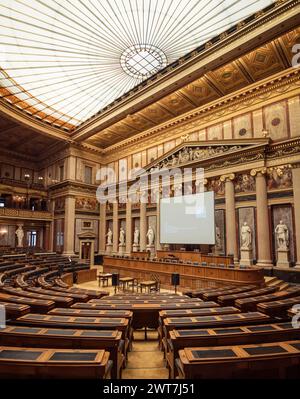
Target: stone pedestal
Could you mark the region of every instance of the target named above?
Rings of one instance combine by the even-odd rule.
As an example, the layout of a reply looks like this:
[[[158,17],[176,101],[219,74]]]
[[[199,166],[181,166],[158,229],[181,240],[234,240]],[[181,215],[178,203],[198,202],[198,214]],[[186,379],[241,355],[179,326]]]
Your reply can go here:
[[[242,265],[249,266],[253,266],[253,256],[252,249],[242,248],[241,249],[241,255],[240,264]]]
[[[155,246],[153,245],[147,245],[146,250],[146,251],[150,253],[150,258],[152,259],[155,255]]]
[[[120,243],[119,248],[119,254],[122,255],[126,252],[125,251],[126,245],[124,244],[121,245]]]
[[[287,249],[278,249],[277,252],[277,262],[276,266],[279,267],[284,268],[288,268],[290,267],[289,256],[289,250]]]
[[[113,245],[111,244],[107,244],[106,247],[106,254],[110,255],[112,253]]]
[[[140,247],[139,244],[133,244],[133,252],[139,252],[140,251]]]

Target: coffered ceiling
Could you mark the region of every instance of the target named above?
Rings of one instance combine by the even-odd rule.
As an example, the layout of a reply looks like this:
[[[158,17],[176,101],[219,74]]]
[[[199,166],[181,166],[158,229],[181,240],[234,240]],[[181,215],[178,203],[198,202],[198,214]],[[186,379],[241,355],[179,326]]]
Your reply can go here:
[[[66,142],[84,146],[100,152],[105,151],[114,145],[152,129],[175,118],[259,81],[291,67],[291,62],[293,55],[292,49],[295,44],[300,42],[300,0],[281,0],[275,2],[274,7],[258,13],[244,21],[240,22],[229,30],[208,41],[198,49],[181,58],[175,63],[142,82],[132,90],[106,107],[98,114],[77,127],[63,118],[57,119],[54,113],[51,115],[42,109],[32,117],[28,104],[19,98],[14,105],[18,93],[12,93],[8,96],[7,87],[0,87],[2,98],[0,102],[0,148],[13,152],[25,154],[37,159],[43,157],[48,150]],[[27,73],[34,74],[29,65]],[[84,101],[77,106],[85,108]],[[6,71],[2,70],[2,76],[6,76]],[[15,0],[20,4],[24,0]],[[11,104],[6,100],[11,98]],[[55,89],[52,94],[56,95]]]
[[[270,42],[221,67],[208,72],[201,77],[140,111],[133,114],[116,123],[87,139],[86,142],[92,145],[103,148],[107,147],[127,138],[151,128],[194,109],[261,80],[291,67],[291,61],[293,56],[292,49],[293,45],[300,42],[300,27]]]

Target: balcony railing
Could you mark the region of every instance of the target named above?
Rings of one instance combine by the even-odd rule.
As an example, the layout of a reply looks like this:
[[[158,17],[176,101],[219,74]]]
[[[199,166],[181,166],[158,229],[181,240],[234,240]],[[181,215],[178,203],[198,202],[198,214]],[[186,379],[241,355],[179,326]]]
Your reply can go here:
[[[0,208],[0,218],[3,217],[17,218],[30,219],[38,219],[42,220],[47,219],[51,219],[52,217],[51,213],[50,212],[42,211],[35,211],[23,209],[4,208]]]

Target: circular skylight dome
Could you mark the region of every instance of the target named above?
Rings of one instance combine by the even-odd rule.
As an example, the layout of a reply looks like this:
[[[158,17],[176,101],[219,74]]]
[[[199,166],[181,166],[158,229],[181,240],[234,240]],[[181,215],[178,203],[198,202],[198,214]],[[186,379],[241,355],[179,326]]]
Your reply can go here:
[[[149,77],[157,72],[163,68],[167,65],[167,58],[165,54],[162,50],[155,46],[151,45],[142,45],[138,44],[128,48],[122,53],[120,62],[123,69],[129,76],[140,79],[144,79]]]
[[[39,120],[43,120],[54,126],[72,130],[154,74],[233,26],[249,16],[274,2],[275,0],[143,0],[62,0],[0,0],[0,102],[5,101]]]

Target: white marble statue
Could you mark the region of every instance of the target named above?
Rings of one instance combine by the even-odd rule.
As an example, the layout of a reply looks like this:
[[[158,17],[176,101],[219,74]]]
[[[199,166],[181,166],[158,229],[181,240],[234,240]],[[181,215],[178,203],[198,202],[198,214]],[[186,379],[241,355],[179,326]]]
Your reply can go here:
[[[122,245],[120,246],[125,245],[125,232],[123,227],[121,227],[120,229],[119,240],[119,244]]]
[[[245,221],[241,229],[241,249],[243,249],[247,250],[251,249],[252,241],[252,232],[250,226]]]
[[[107,241],[107,245],[112,245],[112,240],[113,234],[111,229],[109,227],[107,234],[106,233]]]
[[[17,247],[22,248],[23,246],[24,231],[23,230],[22,225],[18,225],[18,228],[15,233],[17,237],[18,241],[18,243]]]
[[[285,225],[281,219],[279,223],[276,227],[275,230],[275,235],[277,243],[278,249],[279,250],[288,250],[289,244],[289,230],[286,224]]]
[[[222,248],[221,235],[221,231],[219,227],[217,225],[216,228],[216,245],[215,243],[216,249],[220,249]]]
[[[146,237],[147,235],[148,240],[148,244],[149,246],[153,246],[154,244],[154,231],[152,227],[150,225],[149,227]]]
[[[140,232],[138,228],[136,227],[135,226],[134,237],[134,245],[139,245],[139,240]]]

